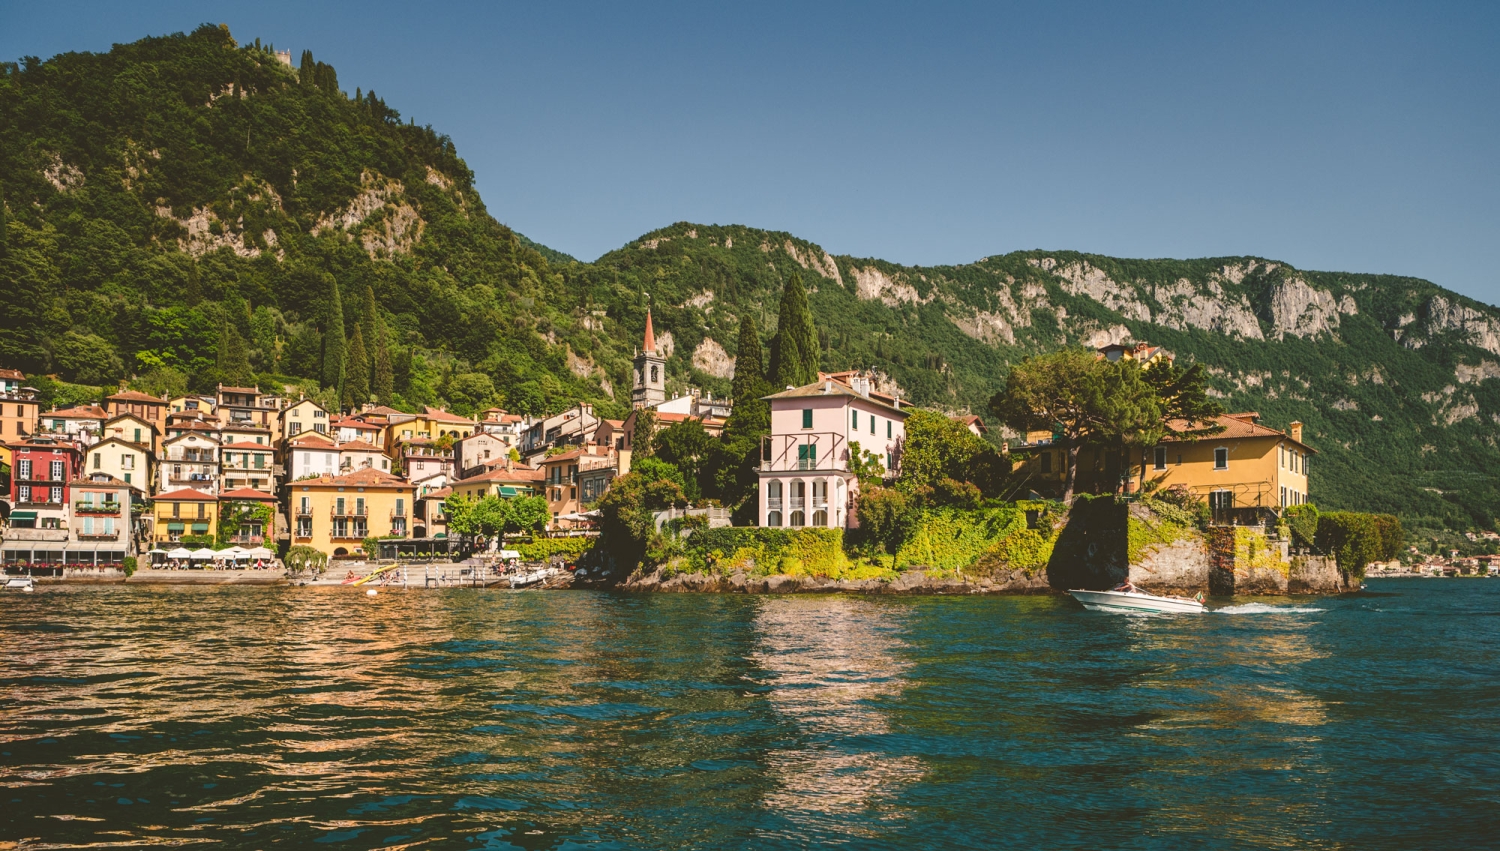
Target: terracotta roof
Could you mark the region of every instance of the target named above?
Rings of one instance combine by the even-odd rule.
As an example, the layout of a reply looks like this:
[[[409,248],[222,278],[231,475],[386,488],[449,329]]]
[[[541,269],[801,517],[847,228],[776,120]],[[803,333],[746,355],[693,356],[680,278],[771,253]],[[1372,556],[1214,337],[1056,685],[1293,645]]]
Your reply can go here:
[[[337,447],[342,451],[371,452],[379,453],[383,451],[378,447],[365,441],[360,441],[356,440],[341,444]]]
[[[473,420],[429,406],[424,406],[423,417],[431,421],[470,424],[474,424]]]
[[[245,441],[238,442],[228,443],[223,444],[222,448],[227,449],[250,450],[255,450],[269,452],[274,451],[272,446]]]
[[[191,420],[173,422],[170,427],[176,429],[187,432],[199,431],[213,433],[217,433],[220,429],[216,422],[211,424],[200,419],[189,419]]]
[[[624,421],[622,420],[603,419],[601,422],[609,425],[617,429],[623,428]]]
[[[103,445],[107,443],[113,443],[123,445],[141,451],[149,453],[151,450],[150,444],[137,443],[118,436],[109,436],[103,438],[95,443],[91,448],[95,448]]]
[[[167,401],[159,397],[135,391],[125,391],[106,397],[111,401],[136,402],[152,403],[165,406]]]
[[[968,427],[977,427],[980,431],[989,432],[981,416],[971,414],[964,416],[956,416],[951,418],[953,421]]]
[[[705,425],[717,425],[722,424],[724,420],[711,416],[703,417],[695,417],[688,414],[683,414],[667,412],[655,412],[655,417],[658,423],[673,423],[682,422],[691,419],[697,420],[701,419]]]
[[[0,378],[18,380],[24,380],[25,378],[24,374],[17,370],[6,368],[0,368]]]
[[[171,443],[180,441],[191,438],[198,438],[212,442],[216,444],[220,442],[214,435],[214,430],[209,430],[208,434],[198,434],[194,432],[203,431],[199,429],[189,429],[183,433],[167,438],[163,443]]]
[[[304,479],[293,482],[293,486],[318,485],[359,486],[370,487],[391,487],[410,488],[414,486],[398,476],[372,469],[363,469],[339,476],[332,476],[324,474],[312,479]]]
[[[289,439],[288,443],[293,446],[322,449],[332,449],[336,448],[333,440],[325,435],[320,434],[316,432],[304,432]],[[308,446],[308,444],[327,444],[324,446]]]
[[[544,471],[537,469],[516,465],[509,470],[502,466],[491,469],[486,472],[474,476],[453,481],[454,486],[493,481],[508,482],[541,482],[544,478]]]
[[[274,502],[277,498],[272,494],[263,492],[250,488],[239,488],[221,493],[219,497],[219,500],[234,499],[264,501],[269,502]]]
[[[1217,424],[1224,426],[1224,431],[1210,435],[1202,435],[1195,438],[1203,440],[1261,438],[1279,438],[1295,444],[1308,451],[1317,454],[1315,450],[1300,441],[1293,440],[1288,434],[1256,423],[1249,419],[1250,413],[1237,415],[1223,415],[1216,418]],[[1190,429],[1189,422],[1182,420],[1173,420],[1168,423],[1168,428],[1175,432],[1184,432]],[[1162,442],[1172,442],[1194,439],[1190,436],[1179,437],[1167,436]]]
[[[105,426],[108,427],[112,424],[121,420],[128,419],[138,422],[150,428],[154,431],[157,430],[156,424],[135,414],[127,413],[123,413],[110,418],[106,421]]]
[[[351,416],[346,416],[338,418],[331,419],[330,424],[336,427],[370,431],[380,431],[381,427],[355,418]]]
[[[407,413],[387,406],[376,406],[362,413],[367,414],[374,414],[387,416],[392,415],[402,415]]]
[[[253,387],[237,387],[225,386],[220,388],[220,393],[230,393],[246,395],[259,395],[261,391],[257,388]]]
[[[839,396],[862,400],[900,415],[904,419],[910,411],[896,408],[872,396],[863,396],[839,381],[830,379],[812,383],[766,396],[761,398],[768,400],[793,399]]]
[[[445,498],[452,495],[453,491],[451,487],[445,487],[430,492],[424,495],[423,498]]]
[[[186,488],[166,493],[158,494],[152,499],[157,500],[188,501],[216,501],[218,497],[190,488]]]
[[[74,444],[71,438],[60,440],[55,439],[47,435],[38,435],[8,442],[6,445],[12,447],[21,447],[71,451],[76,452],[81,451]]]
[[[94,419],[102,420],[107,418],[108,414],[103,408],[93,405],[79,406],[44,413],[40,416],[46,417],[59,418]]]

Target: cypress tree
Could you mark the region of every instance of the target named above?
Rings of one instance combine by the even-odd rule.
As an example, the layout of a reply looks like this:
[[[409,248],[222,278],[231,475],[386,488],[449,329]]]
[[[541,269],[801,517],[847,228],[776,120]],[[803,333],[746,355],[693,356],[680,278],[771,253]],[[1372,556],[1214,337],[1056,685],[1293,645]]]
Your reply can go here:
[[[322,385],[339,391],[343,384],[345,364],[345,339],[343,310],[337,283],[331,275],[325,275],[328,293],[325,309],[323,334]]]
[[[385,332],[382,328],[378,333],[374,363],[374,382],[372,388],[377,401],[384,405],[392,405],[394,396],[394,370]]]
[[[315,83],[316,67],[311,50],[304,50],[301,56],[299,68],[299,83],[305,87],[312,87]]]
[[[786,281],[781,298],[777,333],[772,343],[771,366],[771,379],[775,389],[791,386],[796,387],[815,382],[820,364],[817,334],[800,274],[793,272]]]
[[[770,390],[763,372],[763,358],[757,325],[753,317],[748,314],[742,315],[732,388],[734,407],[725,430],[731,437],[748,437],[757,438],[769,430],[769,405],[760,398],[767,395]]]
[[[361,327],[367,346],[373,346],[378,338],[379,319],[372,287],[367,284],[364,294],[361,319]]]
[[[370,368],[369,360],[364,342],[364,336],[360,325],[356,324],[349,342],[346,373],[342,397],[346,407],[356,407],[368,400]]]
[[[3,198],[3,191],[0,191],[0,259],[8,258],[8,211]]]

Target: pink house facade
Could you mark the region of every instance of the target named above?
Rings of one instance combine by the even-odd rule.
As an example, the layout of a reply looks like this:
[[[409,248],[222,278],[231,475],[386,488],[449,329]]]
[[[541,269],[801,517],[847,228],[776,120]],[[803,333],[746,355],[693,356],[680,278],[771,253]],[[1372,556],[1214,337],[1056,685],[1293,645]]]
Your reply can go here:
[[[855,375],[824,376],[821,381],[765,397],[771,406],[770,435],[763,441],[759,475],[759,525],[766,527],[804,527],[853,528],[856,524],[851,508],[859,487],[849,468],[851,445],[856,443],[862,452],[873,452],[888,472],[898,468],[907,413],[895,399],[870,392],[867,380]]]

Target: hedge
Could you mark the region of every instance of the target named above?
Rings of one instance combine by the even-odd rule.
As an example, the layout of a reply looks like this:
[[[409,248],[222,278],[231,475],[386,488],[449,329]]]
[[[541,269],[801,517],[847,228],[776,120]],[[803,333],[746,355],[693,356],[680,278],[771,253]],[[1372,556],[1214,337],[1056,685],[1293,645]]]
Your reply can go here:
[[[924,511],[896,554],[894,565],[898,569],[920,566],[941,571],[955,571],[971,566],[982,556],[1013,535],[1027,530],[1025,510],[1007,507],[971,510],[941,508]]]
[[[784,574],[844,578],[853,565],[843,552],[843,529],[805,528],[723,527],[697,530],[685,543],[684,552],[689,568],[696,571],[723,573],[744,570],[754,575]]]
[[[565,538],[544,538],[513,546],[506,544],[505,548],[515,549],[521,556],[521,560],[527,562],[539,562],[546,561],[555,555],[565,555],[570,561],[579,557],[593,547],[596,539],[585,537],[569,537]]]
[[[1315,543],[1318,548],[1336,558],[1339,568],[1353,577],[1363,578],[1365,566],[1372,562],[1392,559],[1398,555],[1405,540],[1404,531],[1398,518],[1393,515],[1349,512],[1329,512],[1319,516]]]

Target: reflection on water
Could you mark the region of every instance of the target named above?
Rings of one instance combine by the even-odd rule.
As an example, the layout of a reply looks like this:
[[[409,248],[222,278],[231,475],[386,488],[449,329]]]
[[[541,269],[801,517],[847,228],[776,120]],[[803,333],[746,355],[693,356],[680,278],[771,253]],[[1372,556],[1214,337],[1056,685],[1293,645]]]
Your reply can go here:
[[[1281,611],[1279,600],[1226,617],[1128,618],[1083,612],[1067,598],[891,599],[415,591],[368,597],[343,589],[50,588],[0,601],[0,840],[40,847],[127,847],[189,843],[238,848],[560,848],[564,847],[751,848],[846,844],[854,847],[1463,848],[1488,845],[1500,783],[1491,756],[1500,748],[1500,662],[1487,635],[1500,608],[1500,583],[1384,582],[1378,608],[1359,597],[1320,600],[1315,611]]]

